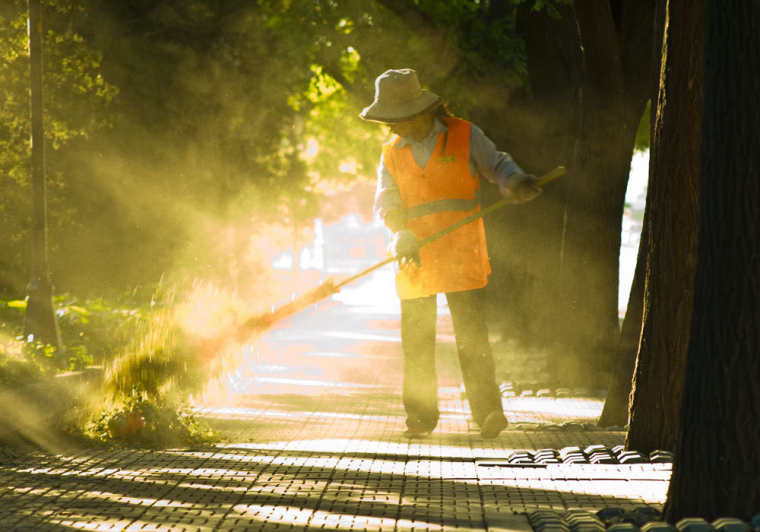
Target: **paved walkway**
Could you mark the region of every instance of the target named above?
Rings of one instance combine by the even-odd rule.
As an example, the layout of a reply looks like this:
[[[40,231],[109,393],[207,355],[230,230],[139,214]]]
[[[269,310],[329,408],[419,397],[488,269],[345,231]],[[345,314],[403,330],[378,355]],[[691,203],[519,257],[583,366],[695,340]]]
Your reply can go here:
[[[470,425],[468,409],[460,391],[446,315],[441,317],[441,423],[429,439],[408,441],[402,435],[404,421],[399,395],[400,358],[396,315],[334,304],[300,316],[251,347],[247,363],[230,377],[227,395],[199,406],[198,412],[223,434],[225,441],[211,448],[152,451],[128,450],[80,450],[51,455],[0,456],[0,530],[467,530],[530,530],[525,513],[542,507],[554,509],[651,506],[660,509],[665,497],[670,470],[667,465],[551,465],[543,467],[514,467],[503,462],[514,450],[622,444],[623,433],[590,430],[581,423],[593,422],[602,406],[599,398],[504,397],[504,405],[512,425],[496,439],[484,441]],[[574,421],[576,430],[560,430],[556,424]]]

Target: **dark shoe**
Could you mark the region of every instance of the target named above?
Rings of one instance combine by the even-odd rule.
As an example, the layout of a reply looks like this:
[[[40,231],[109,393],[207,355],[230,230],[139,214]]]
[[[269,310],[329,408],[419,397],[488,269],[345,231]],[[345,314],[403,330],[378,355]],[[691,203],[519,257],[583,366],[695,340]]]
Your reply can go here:
[[[507,419],[501,411],[494,411],[486,416],[481,425],[481,437],[485,439],[492,439],[498,436],[500,432],[506,428],[508,424]]]
[[[423,438],[428,437],[435,427],[434,423],[431,427],[430,423],[426,423],[416,419],[407,419],[406,426],[407,424],[407,430],[403,433],[406,438]]]

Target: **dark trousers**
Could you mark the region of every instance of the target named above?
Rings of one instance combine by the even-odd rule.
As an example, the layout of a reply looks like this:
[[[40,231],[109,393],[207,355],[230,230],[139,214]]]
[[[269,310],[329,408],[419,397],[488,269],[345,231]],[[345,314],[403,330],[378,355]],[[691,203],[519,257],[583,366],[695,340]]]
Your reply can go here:
[[[404,359],[403,401],[407,416],[407,426],[415,428],[433,429],[439,420],[438,391],[435,358],[436,326],[436,296],[401,301],[401,333]],[[489,413],[502,410],[500,391],[495,381],[495,369],[482,308],[482,290],[446,293],[447,301],[452,318],[460,365],[467,397],[474,420],[480,424]]]

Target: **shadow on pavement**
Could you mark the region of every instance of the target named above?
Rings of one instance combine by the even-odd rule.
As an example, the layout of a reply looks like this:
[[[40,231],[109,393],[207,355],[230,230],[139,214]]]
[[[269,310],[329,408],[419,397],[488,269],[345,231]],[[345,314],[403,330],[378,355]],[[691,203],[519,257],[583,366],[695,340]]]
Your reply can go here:
[[[292,525],[306,529],[318,512],[328,515],[397,520],[409,519],[449,527],[484,527],[489,512],[511,512],[518,508],[527,511],[540,504],[564,507],[636,506],[643,504],[640,496],[626,497],[616,493],[627,480],[611,481],[617,489],[612,492],[585,493],[580,482],[554,480],[551,484],[517,479],[477,483],[477,478],[443,478],[408,473],[409,465],[441,458],[419,456],[409,457],[368,453],[362,456],[332,452],[320,453],[281,450],[274,452],[230,448],[225,450],[195,451],[125,451],[113,456],[107,453],[70,457],[38,457],[41,463],[23,463],[3,471],[0,518],[4,524],[33,529],[67,521],[136,522],[168,526],[204,521],[207,526],[219,524],[255,527],[259,524],[287,520]]]

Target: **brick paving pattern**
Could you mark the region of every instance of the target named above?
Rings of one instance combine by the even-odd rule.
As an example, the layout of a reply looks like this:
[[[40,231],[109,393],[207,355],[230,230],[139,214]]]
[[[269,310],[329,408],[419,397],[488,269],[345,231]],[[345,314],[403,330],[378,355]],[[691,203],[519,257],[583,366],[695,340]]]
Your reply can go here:
[[[252,351],[250,364],[229,383],[233,393],[218,403],[207,401],[197,411],[224,436],[223,442],[209,448],[150,451],[129,449],[86,449],[52,455],[43,452],[0,457],[0,530],[399,530],[531,530],[526,514],[538,509],[598,509],[613,506],[629,509],[646,506],[661,510],[670,474],[669,464],[512,466],[504,462],[512,451],[602,444],[610,447],[623,442],[624,433],[587,429],[602,408],[600,398],[505,397],[504,404],[511,426],[494,440],[483,440],[472,425],[452,359],[453,347],[444,341],[440,374],[442,418],[435,432],[428,439],[408,440],[403,437],[404,419],[400,404],[400,359],[396,316],[355,313],[336,324],[328,308],[326,322],[315,323],[309,315],[267,336]],[[575,421],[582,430],[558,430],[557,423]],[[320,344],[319,337],[330,337],[330,345]],[[441,322],[444,336],[447,323],[444,315]]]

